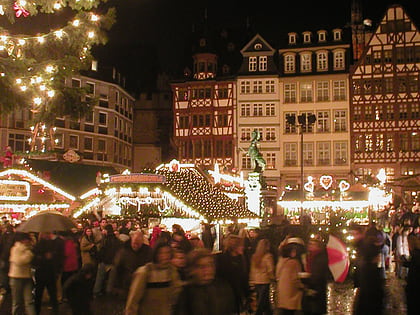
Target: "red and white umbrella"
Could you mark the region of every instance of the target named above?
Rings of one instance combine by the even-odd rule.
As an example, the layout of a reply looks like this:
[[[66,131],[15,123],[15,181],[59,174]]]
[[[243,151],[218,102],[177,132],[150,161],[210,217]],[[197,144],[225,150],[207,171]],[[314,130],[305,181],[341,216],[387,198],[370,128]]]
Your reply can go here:
[[[328,262],[329,268],[332,274],[335,281],[341,283],[346,279],[349,269],[350,261],[349,263],[349,258],[345,243],[337,237],[333,235],[329,235],[329,239],[327,245]]]

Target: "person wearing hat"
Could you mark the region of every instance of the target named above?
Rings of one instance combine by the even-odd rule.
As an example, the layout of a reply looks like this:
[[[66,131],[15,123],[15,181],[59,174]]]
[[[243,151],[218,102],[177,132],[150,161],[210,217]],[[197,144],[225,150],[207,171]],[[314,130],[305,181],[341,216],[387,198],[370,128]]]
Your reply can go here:
[[[15,236],[15,242],[11,249],[9,261],[10,261],[10,267],[8,275],[10,280],[11,293],[12,297],[12,315],[19,314],[24,310],[27,315],[35,315],[34,297],[32,293],[33,287],[31,268],[31,264],[34,257],[31,246],[31,239],[28,233],[17,232]]]

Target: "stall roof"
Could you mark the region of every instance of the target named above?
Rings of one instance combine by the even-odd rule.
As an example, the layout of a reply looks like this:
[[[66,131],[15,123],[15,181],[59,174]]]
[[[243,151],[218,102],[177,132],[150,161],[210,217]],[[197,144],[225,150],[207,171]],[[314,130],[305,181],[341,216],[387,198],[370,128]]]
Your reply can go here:
[[[346,200],[360,201],[364,200],[368,200],[369,195],[369,191],[348,191],[343,199]],[[328,193],[324,190],[325,191],[314,191],[314,200],[331,200],[340,201],[340,196],[339,192],[337,193]],[[293,191],[285,191],[281,199],[283,201],[300,201],[301,197],[301,191],[291,190]]]

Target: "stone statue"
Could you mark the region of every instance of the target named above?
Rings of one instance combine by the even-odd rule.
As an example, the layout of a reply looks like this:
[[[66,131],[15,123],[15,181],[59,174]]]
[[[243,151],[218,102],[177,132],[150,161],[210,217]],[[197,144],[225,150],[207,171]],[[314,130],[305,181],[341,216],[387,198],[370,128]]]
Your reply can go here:
[[[265,170],[266,162],[264,159],[257,146],[257,142],[261,139],[261,133],[256,129],[254,129],[252,133],[251,142],[251,144],[248,150],[248,155],[250,156],[251,160],[252,166],[254,166],[254,172],[256,172],[260,173]]]

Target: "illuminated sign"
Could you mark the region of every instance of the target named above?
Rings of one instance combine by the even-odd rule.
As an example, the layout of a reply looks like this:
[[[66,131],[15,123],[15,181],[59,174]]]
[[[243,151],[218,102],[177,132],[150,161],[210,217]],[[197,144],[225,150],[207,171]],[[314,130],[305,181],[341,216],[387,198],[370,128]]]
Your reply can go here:
[[[165,176],[157,174],[131,173],[133,174],[121,175],[114,175],[110,176],[110,182],[113,183],[163,183],[167,182]]]
[[[29,183],[24,181],[8,180],[0,180],[0,200],[26,201],[29,199],[30,193],[30,185]]]

